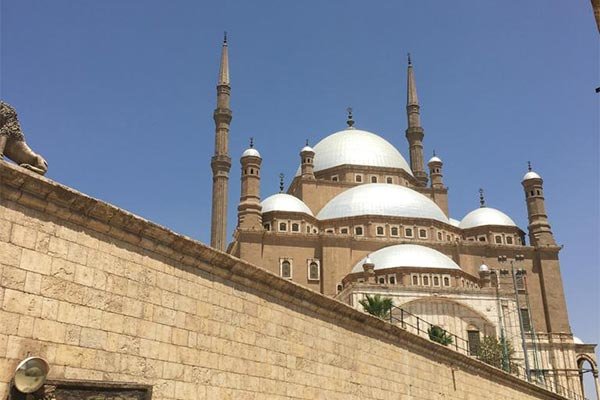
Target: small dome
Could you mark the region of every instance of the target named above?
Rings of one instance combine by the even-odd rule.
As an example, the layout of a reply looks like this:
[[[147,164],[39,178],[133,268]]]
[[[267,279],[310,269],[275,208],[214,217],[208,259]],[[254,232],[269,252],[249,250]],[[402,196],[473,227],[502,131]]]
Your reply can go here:
[[[412,171],[404,158],[394,146],[381,137],[373,133],[357,129],[347,129],[327,136],[314,146],[314,170],[315,172],[346,164],[355,165],[403,169],[412,176]],[[297,168],[296,176],[301,175],[301,169]]]
[[[479,268],[479,271],[482,272],[489,272],[489,267],[485,264],[481,264]]]
[[[454,226],[457,227],[459,227],[460,221],[453,218],[449,218],[449,223]]]
[[[367,215],[373,215],[409,217],[432,219],[448,223],[448,219],[440,208],[430,198],[402,185],[380,184],[365,184],[353,187],[341,193],[328,202],[317,215],[318,219],[322,220]]]
[[[516,227],[515,223],[512,219],[502,212],[496,209],[489,207],[481,207],[468,213],[461,221],[458,228],[467,229],[482,226],[495,225]]]
[[[262,214],[272,211],[276,211],[293,212],[304,213],[313,216],[313,214],[309,207],[301,200],[294,196],[287,194],[281,193],[270,196],[261,202],[262,210]]]
[[[243,152],[241,157],[249,157],[247,156],[261,157],[260,153],[254,148],[248,148]]]
[[[383,248],[375,252],[371,253],[368,257],[375,266],[375,270],[379,270],[391,268],[402,267],[432,268],[460,270],[460,267],[450,258],[444,254],[428,247],[410,244],[400,244]],[[367,257],[365,257],[358,262],[351,271],[354,273],[363,271],[363,265]]]
[[[301,153],[308,152],[313,152],[314,154],[314,149],[311,147],[307,145],[305,146],[301,149]]]
[[[435,163],[443,163],[441,159],[439,157],[435,156],[433,156],[428,162],[428,164]]]
[[[531,179],[542,179],[540,175],[533,171],[528,171],[523,177],[522,181],[525,181]]]

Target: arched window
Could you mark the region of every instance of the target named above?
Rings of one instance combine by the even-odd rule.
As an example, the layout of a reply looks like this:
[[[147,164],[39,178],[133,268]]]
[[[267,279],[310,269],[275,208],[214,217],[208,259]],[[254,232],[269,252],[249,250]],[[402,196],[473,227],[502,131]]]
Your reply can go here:
[[[343,289],[343,285],[340,283],[338,283],[336,289],[337,289],[337,293],[340,293]]]
[[[371,183],[377,183],[378,181],[378,180],[377,176],[371,176]]]
[[[445,287],[449,287],[450,285],[450,278],[448,277],[444,277],[443,279],[443,283]]]
[[[500,235],[496,235],[495,238],[495,243],[497,244],[501,244],[502,242],[502,237]]]
[[[287,259],[282,259],[280,265],[280,275],[282,278],[291,279],[292,277],[292,267],[291,260]]]
[[[387,177],[386,179],[386,183],[388,184],[392,184],[393,182],[393,178],[391,177]]]
[[[320,272],[319,263],[315,260],[309,260],[308,271],[308,279],[311,280],[316,281],[320,280]]]
[[[427,276],[422,276],[423,284],[425,286],[429,286],[429,277]]]
[[[433,285],[436,286],[440,286],[439,276],[438,278],[438,276],[434,276],[433,279]]]
[[[300,225],[297,223],[292,223],[291,228],[292,232],[299,232],[300,230]]]
[[[287,223],[284,222],[280,222],[279,225],[279,231],[287,231]]]
[[[391,230],[391,236],[399,236],[399,228],[397,227],[392,227]]]
[[[474,329],[470,329],[467,331],[468,343],[469,351],[469,355],[474,356],[476,356],[478,353],[480,345],[480,334],[479,330]]]
[[[355,181],[359,183],[360,183],[364,180],[363,179],[362,175],[357,174],[356,176],[355,174]]]
[[[419,229],[419,238],[423,238],[421,239],[427,238],[427,231],[424,229]]]
[[[412,228],[406,228],[405,231],[405,236],[408,237],[413,237],[413,232]]]
[[[379,236],[383,236],[384,234],[384,227],[380,226],[379,225],[376,229],[376,234]]]
[[[417,286],[418,286],[419,282],[418,284],[418,276],[414,275],[412,277],[412,285]]]
[[[355,235],[360,236],[364,235],[363,234],[363,230],[362,226],[359,226],[355,227]]]
[[[506,239],[506,243],[510,245],[514,244],[513,243],[513,238],[509,236],[507,236]]]
[[[270,231],[271,229],[271,224],[269,223],[264,224],[263,226],[266,231]]]

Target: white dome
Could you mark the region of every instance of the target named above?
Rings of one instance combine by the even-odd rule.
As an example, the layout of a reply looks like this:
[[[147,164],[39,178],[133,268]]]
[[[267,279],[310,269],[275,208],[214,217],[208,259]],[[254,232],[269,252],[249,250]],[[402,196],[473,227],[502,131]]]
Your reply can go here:
[[[406,161],[397,149],[387,141],[381,137],[373,133],[356,129],[347,129],[342,131],[329,135],[316,144],[314,148],[315,155],[314,160],[314,171],[320,171],[333,167],[346,164],[377,167],[396,168],[402,169],[412,175],[411,169]],[[295,176],[299,176],[301,172],[299,167]]]
[[[260,153],[254,148],[248,148],[243,152],[241,157],[253,156],[256,157],[261,157]]]
[[[512,219],[502,212],[496,209],[489,207],[481,207],[468,213],[461,221],[458,228],[467,229],[475,227],[492,225],[509,226],[517,227],[515,223]]]
[[[400,244],[383,248],[375,252],[371,253],[368,257],[375,266],[375,270],[380,270],[390,268],[403,267],[434,268],[460,270],[460,268],[452,259],[438,251],[424,246],[409,244]],[[366,257],[358,262],[352,270],[353,273],[358,272],[362,272]]]
[[[262,209],[262,213],[266,213],[272,211],[276,211],[295,212],[304,213],[313,216],[313,214],[309,207],[302,201],[296,197],[291,195],[282,193],[278,193],[270,196],[261,202]]]
[[[356,186],[341,193],[327,203],[318,214],[317,218],[321,220],[366,215],[377,215],[434,219],[446,223],[450,223],[442,210],[429,198],[409,188],[398,185],[378,183],[380,184],[365,184]]]
[[[540,175],[533,171],[528,171],[523,177],[522,181],[525,181],[531,179],[542,179]]]
[[[481,264],[479,268],[479,271],[482,272],[487,272],[489,271],[489,267],[485,264]]]
[[[442,163],[443,163],[441,159],[439,157],[435,156],[433,156],[428,162],[428,164],[435,163],[435,162]]]
[[[460,221],[453,218],[449,218],[449,223],[454,226],[457,227],[459,227]]]
[[[311,147],[307,145],[305,146],[301,149],[301,153],[306,152],[314,152],[314,149]]]

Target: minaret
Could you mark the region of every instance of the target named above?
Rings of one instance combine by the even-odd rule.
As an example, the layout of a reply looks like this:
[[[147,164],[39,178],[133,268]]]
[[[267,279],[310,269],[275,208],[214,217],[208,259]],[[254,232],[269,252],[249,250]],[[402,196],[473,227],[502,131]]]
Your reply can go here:
[[[435,155],[435,151],[432,158],[428,161],[428,165],[430,173],[431,181],[431,187],[434,189],[444,189],[442,169],[443,163],[441,159]]]
[[[531,245],[538,247],[541,246],[557,246],[547,217],[545,206],[545,201],[543,191],[543,181],[541,176],[531,170],[531,163],[528,163],[528,172],[523,176],[522,184],[524,189],[527,206],[529,224],[528,227]]]
[[[230,90],[227,37],[225,33],[222,49],[220,67],[217,88],[217,105],[214,111],[213,116],[215,123],[215,151],[211,161],[211,166],[213,174],[212,203],[211,234],[211,246],[224,252],[226,245],[227,220],[228,188],[229,173],[231,166],[231,159],[228,152],[228,140],[230,123],[232,118],[232,113],[230,109]]]
[[[407,95],[407,104],[406,108],[407,112],[408,126],[406,130],[406,137],[409,143],[410,161],[412,171],[421,186],[426,186],[428,179],[424,167],[423,150],[423,146],[422,142],[424,137],[424,132],[420,122],[420,111],[412,62],[409,53],[408,60]]]
[[[302,148],[300,153],[301,161],[301,174],[302,178],[314,180],[315,179],[314,170],[314,161],[315,151],[309,146],[308,139],[306,145]]]
[[[244,151],[240,159],[241,165],[241,189],[240,202],[238,206],[238,229],[262,230],[262,208],[260,202],[260,171],[262,160],[259,152],[254,148],[252,139],[251,138],[249,148]]]

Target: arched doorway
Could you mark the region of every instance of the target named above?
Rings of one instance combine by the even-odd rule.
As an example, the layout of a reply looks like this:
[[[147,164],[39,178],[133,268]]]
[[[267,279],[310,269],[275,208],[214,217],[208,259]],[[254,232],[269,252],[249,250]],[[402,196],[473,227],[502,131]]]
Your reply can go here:
[[[586,354],[578,354],[576,359],[578,368],[581,386],[581,390],[585,399],[593,399],[600,400],[600,390],[598,378],[598,366],[594,359]]]

